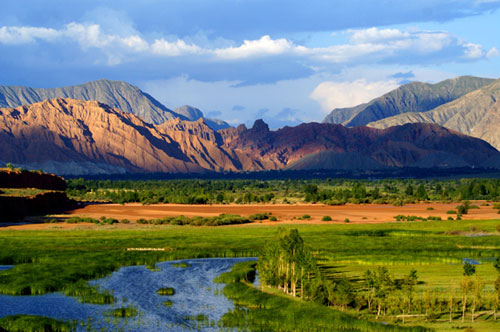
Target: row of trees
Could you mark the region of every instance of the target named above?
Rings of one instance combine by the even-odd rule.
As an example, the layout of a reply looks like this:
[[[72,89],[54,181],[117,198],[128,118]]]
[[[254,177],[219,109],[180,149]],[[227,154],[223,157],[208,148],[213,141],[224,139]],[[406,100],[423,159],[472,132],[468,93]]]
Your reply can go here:
[[[328,204],[363,203],[387,203],[392,204],[428,200],[451,200],[455,201],[475,199],[500,200],[500,179],[474,179],[441,181],[433,180],[425,180],[391,179],[370,181],[362,180],[341,180],[337,179],[315,180],[190,180],[175,180],[125,181],[69,179],[67,192],[70,197],[75,198],[94,200],[105,200],[117,203],[140,202],[148,204],[157,203],[204,204],[215,203],[235,203],[283,202],[293,200],[312,202],[322,202]]]
[[[262,285],[273,287],[293,296],[323,304],[337,307],[341,310],[353,309],[370,313],[378,318],[382,315],[392,315],[404,322],[406,318],[420,316],[433,319],[447,315],[450,321],[460,316],[463,322],[469,313],[472,323],[480,315],[491,315],[496,319],[500,303],[500,258],[494,263],[499,275],[495,283],[495,290],[486,292],[484,283],[479,276],[475,276],[475,266],[465,262],[463,279],[454,284],[447,290],[438,292],[430,289],[416,290],[419,283],[417,271],[413,270],[401,278],[395,278],[386,267],[380,267],[374,270],[367,270],[359,281],[353,282],[344,276],[339,278],[326,278],[309,249],[305,245],[297,230],[287,230],[280,228],[275,236],[264,248],[259,258],[258,267]]]

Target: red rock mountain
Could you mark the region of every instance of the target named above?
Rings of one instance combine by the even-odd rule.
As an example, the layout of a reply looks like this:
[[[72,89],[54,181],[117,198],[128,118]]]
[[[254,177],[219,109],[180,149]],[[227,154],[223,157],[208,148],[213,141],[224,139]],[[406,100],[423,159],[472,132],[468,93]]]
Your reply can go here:
[[[173,172],[180,173],[214,171],[250,171],[284,169],[372,169],[388,167],[446,167],[479,166],[487,161],[489,166],[496,165],[500,158],[500,153],[484,141],[466,136],[433,124],[411,124],[389,128],[384,130],[365,127],[347,128],[340,125],[312,123],[271,131],[263,121],[258,119],[250,130],[243,126],[214,131],[201,119],[195,122],[182,121],[178,119],[170,120],[158,125],[149,124],[131,113],[125,113],[98,102],[58,98],[15,108],[0,108],[0,161],[28,168],[42,169],[59,174],[81,174],[143,172]]]

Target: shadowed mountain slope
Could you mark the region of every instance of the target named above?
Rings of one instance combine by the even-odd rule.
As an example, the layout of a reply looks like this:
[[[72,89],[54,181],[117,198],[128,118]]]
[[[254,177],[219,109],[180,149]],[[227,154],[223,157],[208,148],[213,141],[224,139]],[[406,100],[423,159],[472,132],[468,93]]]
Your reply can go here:
[[[335,109],[322,121],[325,123],[335,123],[342,124],[349,127],[360,126],[389,117],[410,112],[425,112],[456,99],[470,92],[492,83],[495,80],[468,76],[453,78],[435,84],[431,84],[419,82],[414,82],[400,86],[400,87],[386,94],[367,103],[349,108]]]
[[[472,92],[453,101],[426,112],[415,112],[402,114],[375,122],[369,124],[369,126],[377,128],[382,128],[409,123],[434,123],[486,141],[498,149],[500,149],[500,80],[497,80],[492,83],[482,88]]]
[[[79,174],[157,172],[177,173],[274,170],[281,169],[378,169],[390,167],[436,167],[479,166],[487,162],[489,167],[496,167],[500,161],[500,153],[486,142],[447,129],[434,124],[408,124],[383,130],[366,127],[347,128],[340,125],[312,123],[272,131],[262,120],[257,120],[252,128],[248,129],[244,126],[215,131],[207,125],[204,119],[194,121],[170,120],[159,125],[149,124],[136,116],[98,102],[57,98],[30,105],[0,109],[0,163],[10,163],[28,168],[41,169],[59,174]]]

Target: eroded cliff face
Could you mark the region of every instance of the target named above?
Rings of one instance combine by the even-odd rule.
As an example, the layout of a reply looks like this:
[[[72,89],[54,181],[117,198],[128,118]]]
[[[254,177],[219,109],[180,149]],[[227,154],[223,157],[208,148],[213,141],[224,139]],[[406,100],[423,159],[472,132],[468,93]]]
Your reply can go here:
[[[250,129],[243,126],[215,131],[209,127],[204,119],[193,122],[176,119],[167,121],[160,125],[149,124],[133,114],[123,112],[98,102],[56,98],[39,103],[15,108],[0,108],[0,161],[36,168],[41,168],[60,174],[82,174],[77,171],[86,171],[90,173],[159,172],[177,173],[272,170],[289,168],[298,169],[302,167],[322,169],[348,168],[367,169],[386,167],[449,167],[478,166],[486,160],[500,160],[500,153],[485,142],[433,124],[410,124],[382,130],[368,127],[345,128],[341,125],[312,123],[272,131],[262,120],[257,120]],[[310,155],[306,164],[299,162]]]
[[[61,177],[56,175],[39,172],[25,171],[18,171],[7,169],[2,169],[0,172],[0,188],[33,188],[50,190],[63,191],[66,189],[66,181]]]
[[[3,194],[0,195],[0,222],[14,222],[27,216],[36,215],[42,215],[57,212],[73,206],[75,202],[69,200],[64,190],[66,189],[66,183],[64,179],[53,174],[29,171],[22,171],[6,169],[0,169],[0,188],[19,189],[32,188],[41,189],[47,191],[31,196],[24,196],[20,195],[10,196]]]

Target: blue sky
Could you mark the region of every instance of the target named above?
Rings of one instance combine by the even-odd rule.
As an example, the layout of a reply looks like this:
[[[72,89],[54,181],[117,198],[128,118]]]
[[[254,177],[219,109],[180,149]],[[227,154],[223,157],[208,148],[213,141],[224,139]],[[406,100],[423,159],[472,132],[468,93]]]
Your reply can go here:
[[[279,0],[73,0],[3,0],[0,15],[0,84],[39,87],[53,87],[77,84],[101,78],[126,81],[138,86],[171,108],[187,104],[198,107],[208,116],[221,118],[233,124],[244,123],[251,125],[256,118],[262,118],[274,128],[310,121],[320,121],[332,108],[353,106],[369,100],[412,80],[434,82],[462,75],[500,78],[500,0],[428,0],[412,1],[390,0],[311,1]]]

